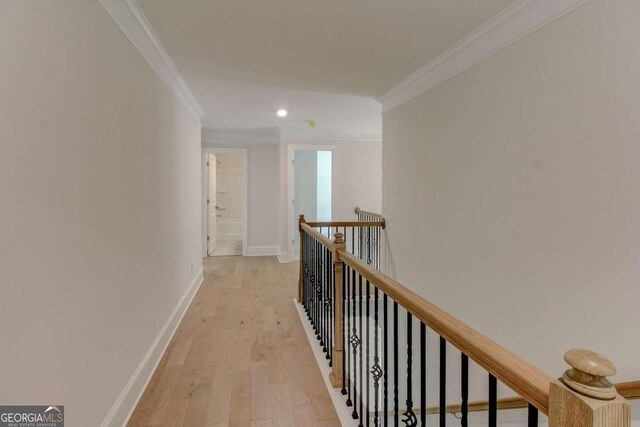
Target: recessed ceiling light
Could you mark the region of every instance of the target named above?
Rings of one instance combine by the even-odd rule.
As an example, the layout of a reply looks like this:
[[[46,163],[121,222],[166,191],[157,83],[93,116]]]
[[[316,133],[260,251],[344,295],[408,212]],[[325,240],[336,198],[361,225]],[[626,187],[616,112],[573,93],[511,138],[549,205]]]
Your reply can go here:
[[[282,118],[287,116],[288,112],[288,111],[284,109],[281,109],[277,111],[277,116]]]

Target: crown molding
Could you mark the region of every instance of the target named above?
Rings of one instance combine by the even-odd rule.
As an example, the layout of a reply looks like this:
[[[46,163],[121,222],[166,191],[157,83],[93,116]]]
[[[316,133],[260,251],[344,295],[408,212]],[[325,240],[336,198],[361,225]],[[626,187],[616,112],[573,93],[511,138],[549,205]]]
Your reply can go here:
[[[517,0],[464,38],[396,85],[377,99],[383,106],[383,113],[388,112],[427,91],[513,43],[590,0]]]
[[[280,130],[276,127],[268,127],[266,128],[248,128],[244,129],[222,128],[210,128],[202,130],[202,142],[204,145],[219,144],[278,144],[280,141]]]
[[[202,139],[203,145],[228,144],[277,144],[283,141],[287,143],[294,142],[312,143],[360,142],[381,142],[381,136],[373,135],[364,135],[358,136],[345,134],[317,135],[294,134],[282,131],[277,127],[267,127],[263,128],[206,128],[202,130]]]
[[[310,131],[309,129],[300,129],[290,128],[288,129],[283,129],[281,133],[281,139],[289,141],[314,142],[380,142],[382,138],[381,132],[369,131],[364,130],[346,131],[343,129],[314,129]]]
[[[343,136],[345,137],[335,136],[326,137],[318,136],[319,137],[311,136],[291,136],[287,135],[282,137],[283,142],[288,143],[302,142],[307,143],[328,143],[351,142],[371,143],[378,142],[382,142],[382,137],[372,136],[364,136],[360,137],[354,136]]]
[[[201,107],[156,34],[135,0],[98,0],[104,8],[142,56],[176,97],[187,109],[194,118],[200,123],[204,113]]]

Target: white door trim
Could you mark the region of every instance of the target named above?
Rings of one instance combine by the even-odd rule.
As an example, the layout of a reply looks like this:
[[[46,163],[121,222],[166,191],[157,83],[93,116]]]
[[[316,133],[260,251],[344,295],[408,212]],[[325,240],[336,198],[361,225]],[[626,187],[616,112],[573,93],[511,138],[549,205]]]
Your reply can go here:
[[[287,247],[293,261],[295,261],[294,240],[295,233],[298,233],[297,218],[294,218],[295,214],[295,209],[293,203],[295,193],[294,180],[295,175],[293,165],[294,154],[295,150],[313,150],[332,151],[332,189],[331,193],[332,203],[332,220],[333,218],[333,211],[335,204],[335,192],[337,179],[338,161],[337,155],[338,151],[336,145],[289,144],[287,154],[287,213],[287,223],[286,230],[288,230],[287,237]]]
[[[202,147],[202,156],[206,163],[207,154],[226,153],[240,153],[242,157],[243,169],[242,173],[243,177],[242,179],[243,183],[242,187],[243,199],[243,231],[242,256],[247,256],[248,230],[248,153],[248,149],[244,148],[230,148]],[[203,212],[206,208],[206,198],[208,194],[209,187],[209,182],[208,177],[209,169],[205,168],[206,179],[206,187],[203,192]],[[206,239],[208,227],[208,215],[206,220],[207,227],[203,227],[204,234],[203,236],[203,240],[206,244]]]

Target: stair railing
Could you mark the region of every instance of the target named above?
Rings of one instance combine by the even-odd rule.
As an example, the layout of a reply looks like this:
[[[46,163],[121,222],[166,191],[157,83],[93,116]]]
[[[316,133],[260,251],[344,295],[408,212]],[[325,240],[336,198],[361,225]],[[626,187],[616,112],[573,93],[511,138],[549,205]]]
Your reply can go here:
[[[566,353],[565,360],[571,367],[560,379],[555,379],[383,273],[365,260],[349,251],[342,232],[333,233],[333,239],[319,232],[315,227],[332,227],[337,231],[344,223],[306,223],[301,215],[300,224],[300,272],[298,301],[302,304],[331,368],[330,381],[345,397],[345,404],[351,408],[353,418],[362,426],[397,425],[401,422],[408,426],[426,425],[428,415],[437,417],[440,427],[447,424],[446,414],[456,411],[463,427],[469,426],[470,413],[477,409],[477,403],[469,402],[470,360],[486,371],[488,387],[487,426],[497,426],[499,404],[504,407],[505,399],[498,399],[498,382],[504,384],[519,396],[516,401],[527,406],[527,426],[538,426],[540,412],[548,417],[550,426],[630,427],[630,405],[606,378],[615,374],[615,366],[601,355],[585,350],[572,350]],[[436,335],[438,370],[438,405],[430,408],[427,404],[427,333]],[[459,398],[447,395],[447,366],[452,348],[459,352]],[[448,400],[459,399],[459,406],[446,404]]]

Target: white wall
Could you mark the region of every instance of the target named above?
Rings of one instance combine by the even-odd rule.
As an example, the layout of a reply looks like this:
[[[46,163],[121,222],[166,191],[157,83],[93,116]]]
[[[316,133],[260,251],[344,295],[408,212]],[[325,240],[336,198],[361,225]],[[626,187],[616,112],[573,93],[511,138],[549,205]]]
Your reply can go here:
[[[0,16],[0,231],[0,373],[0,404],[41,404],[52,401],[66,406],[67,423],[71,426],[100,425],[179,301],[201,270],[200,243],[200,126],[151,69],[97,1],[3,1]]]
[[[289,223],[288,214],[289,198],[288,194],[289,180],[288,154],[290,147],[305,146],[330,147],[334,153],[332,158],[333,166],[332,219],[336,221],[343,220],[356,220],[354,208],[359,206],[363,209],[377,212],[381,211],[382,165],[382,141],[323,140],[283,139],[281,143],[280,158],[280,191],[283,195],[280,205],[280,246],[282,253],[287,253],[289,249],[289,243],[293,238],[292,233],[293,225]]]
[[[279,205],[279,145],[275,143],[254,143],[230,142],[219,141],[212,138],[213,131],[203,130],[203,147],[218,148],[247,148],[248,164],[248,217],[246,221],[248,236],[247,250],[249,255],[278,255],[279,237],[278,233],[279,227],[278,219]]]
[[[573,347],[586,347],[607,354],[619,368],[615,381],[640,379],[638,359],[640,348],[640,287],[637,282],[640,275],[640,143],[640,102],[640,43],[640,3],[628,0],[593,0],[426,93],[384,115],[383,212],[386,217],[391,269],[399,280],[555,377],[564,370],[563,353]]]

